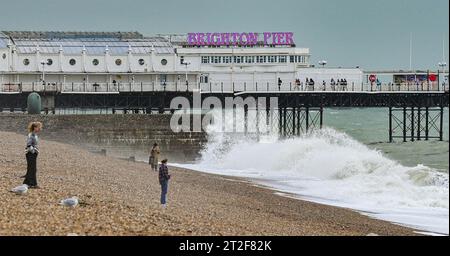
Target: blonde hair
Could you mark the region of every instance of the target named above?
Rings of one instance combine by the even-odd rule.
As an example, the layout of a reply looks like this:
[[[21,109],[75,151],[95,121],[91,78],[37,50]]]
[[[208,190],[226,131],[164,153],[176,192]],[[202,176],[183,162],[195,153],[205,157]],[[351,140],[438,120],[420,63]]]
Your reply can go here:
[[[42,128],[43,126],[41,122],[33,122],[29,123],[28,127],[28,131],[31,132],[33,132],[36,127]]]

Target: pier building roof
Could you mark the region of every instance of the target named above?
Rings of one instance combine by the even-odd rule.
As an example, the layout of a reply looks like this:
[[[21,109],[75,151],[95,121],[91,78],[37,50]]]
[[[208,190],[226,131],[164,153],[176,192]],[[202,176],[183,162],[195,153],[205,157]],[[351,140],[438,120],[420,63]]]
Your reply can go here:
[[[84,51],[88,54],[104,54],[107,50],[110,54],[117,55],[125,55],[130,52],[133,54],[148,54],[153,50],[159,54],[170,54],[174,53],[174,48],[170,42],[165,38],[157,36],[155,37],[145,37],[141,34],[137,32],[43,32],[19,31],[4,31],[0,33],[0,48],[5,48],[10,40],[15,47],[18,53],[30,54],[38,52],[45,53],[56,54],[62,51],[66,54],[79,54]]]

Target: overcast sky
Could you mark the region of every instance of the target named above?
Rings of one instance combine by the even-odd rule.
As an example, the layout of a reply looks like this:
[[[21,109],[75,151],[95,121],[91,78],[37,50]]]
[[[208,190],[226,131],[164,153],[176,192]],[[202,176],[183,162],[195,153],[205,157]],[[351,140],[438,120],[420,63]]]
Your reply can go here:
[[[0,30],[124,31],[138,31],[146,35],[161,33],[212,32],[253,32],[290,31],[294,32],[297,46],[310,48],[314,63],[323,59],[328,61],[330,66],[338,66],[347,67],[360,66],[366,69],[409,69],[409,44],[411,32],[413,36],[413,68],[436,68],[438,62],[442,61],[443,49],[443,41],[445,37],[445,58],[448,63],[449,42],[449,0],[221,0],[164,0],[160,1],[138,0],[0,0]]]

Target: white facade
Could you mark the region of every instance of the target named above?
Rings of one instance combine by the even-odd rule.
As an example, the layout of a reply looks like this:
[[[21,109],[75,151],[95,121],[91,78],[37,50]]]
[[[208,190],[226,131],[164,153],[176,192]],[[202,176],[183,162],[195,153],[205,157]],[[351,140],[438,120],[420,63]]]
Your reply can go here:
[[[280,79],[284,88],[292,87],[297,79],[304,80],[305,77],[314,77],[316,81],[345,78],[350,82],[362,83],[362,72],[358,69],[318,69],[310,68],[309,59],[309,49],[292,46],[267,46],[241,47],[237,46],[225,47],[189,47],[178,36],[178,42],[166,36],[145,37],[138,33],[75,33],[53,32],[0,32],[0,91],[11,90],[11,88],[20,84],[23,91],[32,86],[34,90],[45,82],[46,86],[59,86],[65,90],[83,87],[86,91],[92,88],[94,84],[99,87],[122,84],[141,84],[142,90],[159,90],[163,86],[167,88],[186,88],[186,77],[189,89],[198,88],[216,90],[253,90],[259,87],[276,88]]]

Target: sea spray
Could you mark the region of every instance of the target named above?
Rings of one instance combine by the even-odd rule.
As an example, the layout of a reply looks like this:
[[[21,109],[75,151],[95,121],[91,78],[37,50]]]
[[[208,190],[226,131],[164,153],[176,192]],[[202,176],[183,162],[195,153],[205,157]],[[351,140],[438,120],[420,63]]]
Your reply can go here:
[[[207,129],[209,140],[198,163],[190,167],[198,170],[227,175],[250,178],[279,190],[298,195],[313,201],[356,209],[375,217],[433,232],[448,234],[449,212],[449,174],[421,165],[406,167],[359,142],[344,133],[328,128],[310,133],[297,138],[280,140],[276,132],[259,136],[259,141],[253,136],[220,132],[223,124],[215,122]],[[230,125],[237,119],[232,119],[224,125]]]

